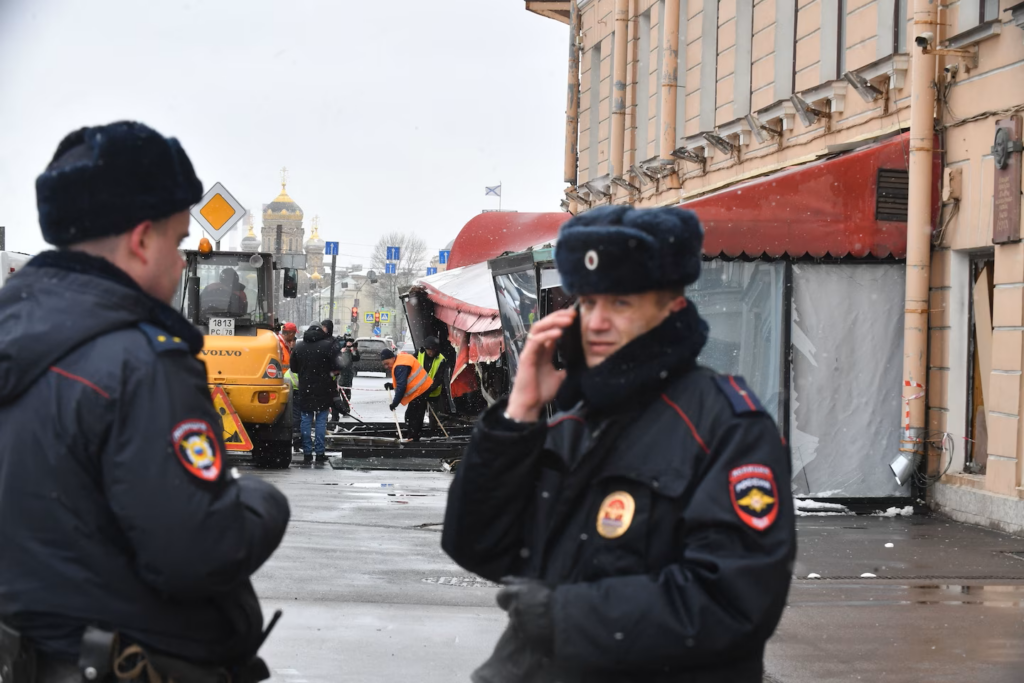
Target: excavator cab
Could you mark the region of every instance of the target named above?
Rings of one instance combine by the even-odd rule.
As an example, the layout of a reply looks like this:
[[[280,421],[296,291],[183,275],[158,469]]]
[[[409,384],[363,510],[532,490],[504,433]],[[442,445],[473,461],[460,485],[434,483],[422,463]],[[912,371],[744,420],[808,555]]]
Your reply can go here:
[[[281,342],[275,331],[274,303],[275,269],[282,269],[285,283],[297,276],[297,255],[283,255],[276,264],[272,254],[264,253],[187,250],[183,254],[187,264],[174,305],[187,319],[205,334],[205,343],[199,357],[205,364],[214,405],[221,417],[225,444],[229,451],[250,451],[258,467],[283,468],[290,465],[292,432],[291,386],[286,379]],[[289,295],[289,287],[283,287],[285,297]]]

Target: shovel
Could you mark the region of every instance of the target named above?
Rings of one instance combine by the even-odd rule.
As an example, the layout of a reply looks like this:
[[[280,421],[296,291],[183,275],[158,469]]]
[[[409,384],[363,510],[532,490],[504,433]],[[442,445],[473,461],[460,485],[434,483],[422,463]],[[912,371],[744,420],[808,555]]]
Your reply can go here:
[[[398,420],[396,410],[391,410],[392,414],[394,418],[397,432],[398,432],[398,442],[401,444],[404,440],[401,432],[400,425]],[[392,395],[390,390],[387,390],[389,401],[389,407],[392,401]]]
[[[433,407],[428,404],[428,408],[433,415],[445,436],[445,438],[449,438],[449,435],[446,430],[444,426],[436,412],[434,411]]]

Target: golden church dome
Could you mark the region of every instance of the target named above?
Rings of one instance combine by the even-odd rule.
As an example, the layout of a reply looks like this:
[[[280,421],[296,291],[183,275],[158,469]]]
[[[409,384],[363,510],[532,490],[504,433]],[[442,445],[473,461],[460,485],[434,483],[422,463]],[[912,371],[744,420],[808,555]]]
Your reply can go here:
[[[312,223],[312,233],[309,240],[307,240],[304,246],[306,253],[310,255],[317,254],[323,254],[325,247],[325,241],[319,237],[319,216],[314,216]]]
[[[304,215],[301,208],[288,194],[286,190],[287,178],[287,169],[282,169],[281,191],[277,197],[269,204],[265,206],[263,213],[263,217],[265,221],[274,219],[285,220],[296,220],[301,221]]]

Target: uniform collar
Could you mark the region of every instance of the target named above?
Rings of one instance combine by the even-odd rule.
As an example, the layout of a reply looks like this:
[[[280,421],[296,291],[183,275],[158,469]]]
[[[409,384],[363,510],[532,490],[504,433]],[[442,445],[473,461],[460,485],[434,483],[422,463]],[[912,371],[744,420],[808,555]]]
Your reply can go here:
[[[582,400],[594,413],[605,414],[622,412],[637,402],[654,396],[673,379],[695,367],[697,358],[707,341],[708,325],[700,316],[694,303],[687,299],[687,307],[670,315],[661,325],[632,341],[594,368],[571,368],[556,400],[560,407],[568,408]]]
[[[138,322],[151,324],[185,341],[188,345],[191,353],[197,354],[202,350],[204,340],[202,335],[196,327],[170,306],[146,293],[129,275],[108,260],[82,252],[66,250],[53,250],[40,253],[29,262],[26,267],[39,268],[50,268],[104,279],[132,291],[142,303],[143,315]]]

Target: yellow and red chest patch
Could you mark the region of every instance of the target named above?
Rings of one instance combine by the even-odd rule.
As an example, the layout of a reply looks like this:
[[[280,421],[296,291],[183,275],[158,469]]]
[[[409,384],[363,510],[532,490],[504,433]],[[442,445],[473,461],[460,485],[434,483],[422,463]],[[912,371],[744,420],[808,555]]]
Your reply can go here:
[[[172,440],[179,459],[188,472],[205,481],[214,481],[220,476],[223,461],[220,447],[211,426],[204,420],[188,420],[178,424],[172,432]]]
[[[764,531],[774,523],[778,512],[778,492],[771,469],[762,465],[747,465],[731,470],[729,477],[730,497],[735,510],[742,521],[756,530]]]
[[[630,526],[634,516],[636,507],[634,499],[629,493],[621,491],[609,494],[602,502],[597,517],[597,532],[603,537],[609,539],[617,538],[626,533]]]

